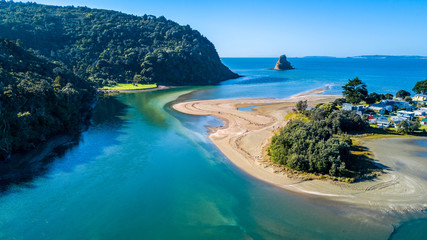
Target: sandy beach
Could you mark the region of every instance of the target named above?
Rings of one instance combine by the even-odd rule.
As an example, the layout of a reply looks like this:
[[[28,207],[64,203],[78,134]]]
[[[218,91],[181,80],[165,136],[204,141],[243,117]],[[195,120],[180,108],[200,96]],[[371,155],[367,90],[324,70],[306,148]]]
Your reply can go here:
[[[290,113],[298,100],[307,100],[310,107],[320,103],[330,102],[341,96],[338,95],[319,95],[325,89],[318,89],[296,95],[288,99],[227,99],[196,101],[178,103],[173,106],[174,109],[183,113],[194,115],[213,115],[224,122],[224,126],[217,128],[211,128],[210,139],[234,164],[249,174],[261,180],[287,190],[316,197],[322,197],[337,201],[342,201],[366,207],[387,211],[419,211],[427,208],[427,159],[417,156],[418,152],[426,151],[425,147],[413,144],[414,138],[405,138],[401,137],[376,140],[361,139],[363,145],[367,147],[373,152],[375,160],[386,167],[381,175],[373,180],[353,183],[347,183],[321,179],[307,180],[297,176],[289,175],[266,160],[265,149],[275,131],[285,125],[285,116]],[[241,111],[237,108],[256,106],[250,111]]]

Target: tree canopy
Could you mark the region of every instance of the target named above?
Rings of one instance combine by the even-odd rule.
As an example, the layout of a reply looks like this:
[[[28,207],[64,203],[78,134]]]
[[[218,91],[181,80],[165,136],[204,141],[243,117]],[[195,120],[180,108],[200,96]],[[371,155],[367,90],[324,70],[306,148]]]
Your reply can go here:
[[[368,93],[366,84],[365,84],[357,77],[353,79],[349,79],[348,83],[342,87],[343,89],[343,94],[345,98],[348,103],[357,104],[366,99]]]
[[[147,14],[141,17],[108,10],[91,9],[86,7],[61,7],[41,5],[33,3],[17,3],[0,1],[0,37],[17,41],[19,45],[51,60],[60,62],[80,77],[89,79],[99,86],[111,84],[118,82],[123,83],[137,81],[141,83],[153,83],[175,85],[196,85],[215,84],[223,80],[239,77],[223,65],[212,43],[197,31],[192,29],[188,25],[182,26],[163,17],[155,17]]]
[[[408,91],[403,90],[399,90],[396,94],[397,99],[398,98],[402,98],[403,99],[408,96],[412,96],[411,95]]]
[[[427,80],[425,80],[417,82],[413,89],[413,91],[417,93],[418,94],[422,93],[423,94],[427,93]]]
[[[86,116],[92,102],[95,91],[91,83],[78,77],[73,73],[60,65],[38,57],[7,40],[0,39],[0,155],[0,159],[8,159],[13,152],[29,150],[42,141],[53,135],[60,133],[67,133],[78,128]]]
[[[337,177],[348,175],[348,167],[351,160],[350,154],[351,140],[342,133],[349,132],[360,131],[366,128],[367,124],[355,112],[351,111],[338,110],[337,105],[338,101],[333,103],[319,104],[315,109],[304,111],[310,120],[309,122],[297,121],[291,121],[281,130],[280,134],[273,137],[268,152],[273,162],[296,170],[313,173],[326,174]]]

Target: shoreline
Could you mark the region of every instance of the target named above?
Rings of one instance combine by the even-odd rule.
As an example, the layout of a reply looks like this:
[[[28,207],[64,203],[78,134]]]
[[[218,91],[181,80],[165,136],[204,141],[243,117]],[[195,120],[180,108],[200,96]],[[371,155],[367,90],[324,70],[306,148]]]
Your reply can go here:
[[[128,93],[141,92],[145,92],[156,91],[170,89],[175,87],[173,86],[169,86],[159,85],[158,87],[154,88],[143,89],[127,90],[116,90],[112,89],[110,90],[104,90],[100,89],[96,90],[99,92],[106,93]]]
[[[427,168],[421,164],[422,158],[412,154],[403,155],[398,153],[408,148],[408,144],[402,144],[408,137],[392,138],[388,141],[380,140],[360,139],[364,146],[368,147],[374,154],[375,161],[387,167],[380,176],[373,180],[366,180],[350,184],[321,179],[304,179],[300,176],[288,175],[283,169],[273,164],[266,159],[265,149],[274,133],[286,124],[284,117],[292,110],[296,102],[300,100],[307,100],[310,108],[319,103],[329,102],[341,96],[338,95],[321,95],[327,87],[297,94],[287,99],[227,99],[196,101],[176,103],[172,106],[177,111],[192,115],[212,115],[219,119],[225,124],[221,127],[207,127],[210,129],[209,138],[228,159],[235,165],[250,175],[263,181],[289,191],[315,197],[323,197],[331,200],[345,202],[365,207],[388,211],[421,211],[427,209],[427,180],[421,176],[427,172]],[[416,166],[415,169],[424,169],[417,175],[411,174],[400,162],[390,157],[405,157],[404,161],[411,163]],[[237,108],[255,106],[251,111],[241,111]],[[417,150],[422,151],[422,146],[414,146]],[[388,145],[377,147],[385,141]],[[409,137],[410,140],[416,140],[418,137]],[[389,151],[388,147],[392,147],[393,151]]]

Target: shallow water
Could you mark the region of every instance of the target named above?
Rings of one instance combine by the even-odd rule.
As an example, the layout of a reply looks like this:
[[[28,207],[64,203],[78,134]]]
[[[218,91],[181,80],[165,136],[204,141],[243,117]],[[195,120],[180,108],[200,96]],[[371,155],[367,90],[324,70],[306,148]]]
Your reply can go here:
[[[415,144],[417,144],[426,148],[426,151],[420,153],[420,156],[425,157],[427,158],[427,140],[419,140],[415,142],[417,143]]]
[[[234,166],[208,139],[205,125],[218,126],[222,123],[211,117],[200,117],[184,115],[171,110],[168,103],[183,94],[195,90],[200,90],[186,96],[187,99],[219,97],[244,97],[258,91],[254,96],[275,97],[285,97],[299,91],[311,90],[314,85],[302,84],[295,88],[292,80],[286,88],[288,79],[272,84],[281,89],[265,92],[270,83],[251,79],[257,87],[237,89],[236,85],[247,85],[241,82],[248,78],[229,81],[218,87],[172,89],[163,91],[125,94],[101,102],[94,113],[93,126],[81,136],[79,144],[73,146],[49,165],[44,173],[28,182],[17,184],[0,193],[0,239],[308,239],[387,239],[394,230],[393,239],[405,239],[405,232],[415,228],[414,236],[424,232],[425,221],[414,228],[405,224],[395,230],[392,226],[398,226],[401,221],[414,221],[420,214],[403,215],[377,212],[343,204],[327,201],[321,198],[294,194],[282,190],[253,178]],[[323,81],[314,87],[323,86]]]

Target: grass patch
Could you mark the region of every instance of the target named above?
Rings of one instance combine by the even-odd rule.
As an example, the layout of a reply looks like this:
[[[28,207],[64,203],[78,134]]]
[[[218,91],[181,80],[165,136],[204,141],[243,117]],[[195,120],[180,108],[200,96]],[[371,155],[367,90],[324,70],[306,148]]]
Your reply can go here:
[[[372,124],[370,127],[365,130],[361,132],[357,132],[349,134],[350,136],[354,137],[358,137],[368,139],[390,138],[391,137],[402,137],[421,136],[427,136],[427,130],[426,126],[421,126],[419,130],[406,134],[398,132],[398,129],[391,127],[384,129]]]
[[[305,115],[301,113],[293,112],[290,113],[285,116],[285,120],[287,121],[292,120],[298,120],[304,122],[308,122],[310,121],[308,117]]]
[[[132,90],[139,90],[155,88],[157,87],[157,84],[139,84],[133,85],[135,84],[130,84],[118,83],[117,85],[111,86],[107,86],[100,89],[103,90],[115,90],[119,91]]]

